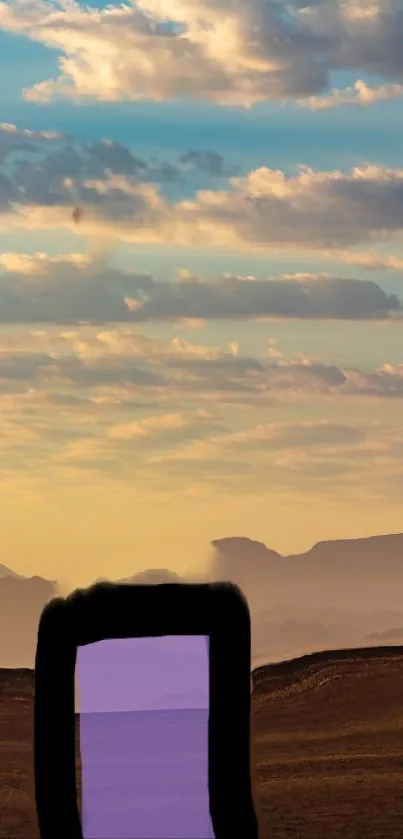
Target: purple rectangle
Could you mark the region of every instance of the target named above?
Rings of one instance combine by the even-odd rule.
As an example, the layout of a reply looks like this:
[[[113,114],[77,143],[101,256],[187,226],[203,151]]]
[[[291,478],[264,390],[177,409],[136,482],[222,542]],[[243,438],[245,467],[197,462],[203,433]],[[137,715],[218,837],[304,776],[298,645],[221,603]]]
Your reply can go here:
[[[78,648],[76,669],[82,775],[83,839],[215,839],[209,809],[208,777],[209,657],[209,640],[207,636],[164,636],[155,638],[109,639]]]

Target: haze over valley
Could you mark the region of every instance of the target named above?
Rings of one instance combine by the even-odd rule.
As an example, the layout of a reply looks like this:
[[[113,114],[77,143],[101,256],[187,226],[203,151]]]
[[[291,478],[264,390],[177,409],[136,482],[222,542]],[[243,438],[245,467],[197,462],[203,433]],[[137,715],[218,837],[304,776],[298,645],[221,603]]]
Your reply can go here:
[[[238,584],[247,597],[252,618],[252,657],[254,665],[289,659],[308,652],[365,646],[397,645],[403,643],[403,604],[401,594],[403,587],[403,534],[392,534],[357,540],[336,540],[317,544],[304,554],[283,557],[263,544],[244,537],[234,537],[216,540],[211,545],[208,567],[204,574],[179,575],[168,569],[146,569],[126,578],[124,582],[152,583],[165,582],[229,580]],[[34,663],[37,623],[44,603],[60,592],[57,583],[35,577],[26,579],[18,576],[3,566],[0,570],[0,667],[32,667]]]

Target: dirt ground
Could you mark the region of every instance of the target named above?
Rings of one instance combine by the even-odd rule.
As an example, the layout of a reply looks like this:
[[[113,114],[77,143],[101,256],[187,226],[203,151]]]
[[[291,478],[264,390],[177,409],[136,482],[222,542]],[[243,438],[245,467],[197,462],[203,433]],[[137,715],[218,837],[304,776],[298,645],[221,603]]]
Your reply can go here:
[[[260,827],[260,839],[392,839],[401,839],[403,818],[403,647],[361,652],[347,651],[334,657],[325,653],[281,665],[272,665],[256,672],[252,714],[256,804]],[[33,801],[32,749],[33,672],[28,670],[0,670],[0,839],[38,839]]]

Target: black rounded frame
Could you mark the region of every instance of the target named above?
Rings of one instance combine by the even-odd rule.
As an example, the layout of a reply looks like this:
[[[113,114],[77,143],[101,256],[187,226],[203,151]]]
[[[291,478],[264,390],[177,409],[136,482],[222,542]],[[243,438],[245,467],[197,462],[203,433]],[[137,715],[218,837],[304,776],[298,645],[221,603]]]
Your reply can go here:
[[[139,637],[169,635],[208,635],[210,640],[209,753],[208,775],[210,810],[216,839],[257,839],[258,831],[252,793],[250,766],[251,658],[250,616],[247,602],[238,588],[230,583],[138,585],[98,583],[87,589],[78,589],[66,598],[56,598],[45,606],[39,623],[35,670],[34,726],[34,760],[36,808],[41,839],[83,839],[77,800],[75,754],[75,668],[77,647],[108,638]]]

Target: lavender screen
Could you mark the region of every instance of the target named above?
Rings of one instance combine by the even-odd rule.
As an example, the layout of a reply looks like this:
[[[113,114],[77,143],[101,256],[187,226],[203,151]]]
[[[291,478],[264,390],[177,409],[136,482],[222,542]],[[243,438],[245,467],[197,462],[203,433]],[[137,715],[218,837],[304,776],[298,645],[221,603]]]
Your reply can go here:
[[[84,839],[215,839],[209,811],[208,775],[209,655],[209,636],[163,636],[156,638],[138,638],[105,640],[78,648],[76,667],[76,700],[78,704],[82,789],[82,830]]]

